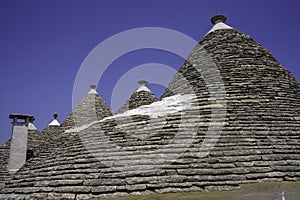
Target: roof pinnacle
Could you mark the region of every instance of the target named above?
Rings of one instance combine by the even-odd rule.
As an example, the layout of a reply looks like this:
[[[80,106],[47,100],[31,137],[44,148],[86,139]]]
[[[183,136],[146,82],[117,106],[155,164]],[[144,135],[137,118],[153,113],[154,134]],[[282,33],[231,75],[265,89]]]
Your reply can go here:
[[[56,111],[53,115],[54,119],[57,119],[58,115],[58,113]]]
[[[54,120],[53,118],[52,122],[49,123],[48,126],[60,126],[60,124],[57,120],[58,115],[56,111],[53,115]]]
[[[206,35],[217,30],[224,29],[233,29],[232,27],[227,25],[226,23],[225,25],[226,18],[227,20],[226,16],[222,15],[217,15],[211,18],[211,23],[215,25],[210,29]]]
[[[90,92],[89,90],[88,94],[98,94],[96,91],[96,85],[92,84],[91,86],[90,84]]]
[[[211,18],[211,22],[212,24],[216,24],[220,22],[224,22],[223,23],[226,21],[227,17],[223,15],[215,15],[215,16]]]
[[[144,91],[151,92],[151,90],[146,86],[149,82],[146,80],[140,80],[137,82],[141,85],[140,86],[136,91],[137,92]]]
[[[146,80],[139,80],[138,82],[139,84],[144,86],[148,84],[149,82]]]

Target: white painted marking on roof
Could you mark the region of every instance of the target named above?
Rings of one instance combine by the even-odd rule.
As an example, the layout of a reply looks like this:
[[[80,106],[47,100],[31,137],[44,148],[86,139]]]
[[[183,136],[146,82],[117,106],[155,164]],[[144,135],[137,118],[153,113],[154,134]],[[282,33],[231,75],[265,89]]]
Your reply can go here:
[[[91,89],[88,93],[89,94],[98,94],[96,90],[95,89]]]
[[[48,126],[60,126],[60,124],[55,118],[51,123],[50,122]]]
[[[84,125],[73,128],[71,128],[67,130],[63,131],[66,133],[79,132],[86,129],[95,124],[99,122],[100,121],[96,121],[86,124],[84,124]]]
[[[28,125],[28,129],[31,130],[37,130],[37,129],[33,123],[29,123]]]
[[[129,110],[123,113],[112,116],[107,117],[99,121],[95,121],[88,124],[66,130],[65,133],[78,132],[88,128],[94,124],[111,119],[135,115],[146,115],[152,117],[150,118],[155,118],[165,116],[169,114],[175,113],[191,107],[192,105],[193,100],[197,99],[196,95],[192,94],[179,94],[169,97],[167,97],[161,100],[162,101],[155,102],[149,105],[141,106],[135,109]]]
[[[223,29],[234,29],[232,27],[222,22],[219,22],[213,26],[208,32],[206,35],[216,30]]]
[[[153,93],[152,92],[152,91],[147,87],[143,85],[142,85],[135,91],[138,92],[145,91]]]
[[[192,100],[196,98],[197,97],[193,94],[187,94],[183,95],[180,94],[169,97],[167,97],[160,101],[155,102],[149,105],[141,106],[135,109],[129,110],[123,113],[108,117],[103,119],[103,120],[116,118],[119,117],[135,115],[147,115],[153,118],[156,118],[160,116],[164,116],[173,113],[189,108],[192,104]]]

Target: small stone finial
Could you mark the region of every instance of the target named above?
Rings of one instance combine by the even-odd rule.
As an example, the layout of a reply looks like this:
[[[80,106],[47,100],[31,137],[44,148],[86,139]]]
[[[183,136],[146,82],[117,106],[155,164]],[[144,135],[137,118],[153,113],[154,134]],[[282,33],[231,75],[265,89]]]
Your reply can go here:
[[[137,82],[139,83],[139,84],[143,86],[147,85],[149,82],[146,80],[141,80]]]
[[[90,85],[90,89],[94,89],[95,90],[96,89],[96,85]]]
[[[53,118],[52,122],[49,123],[48,126],[60,126],[60,124],[57,120],[58,115],[56,111],[53,115],[54,119]]]
[[[211,18],[211,22],[212,24],[216,24],[220,22],[224,22],[223,23],[226,21],[227,17],[223,15],[217,15]]]
[[[56,111],[53,115],[54,119],[57,119],[58,115]]]

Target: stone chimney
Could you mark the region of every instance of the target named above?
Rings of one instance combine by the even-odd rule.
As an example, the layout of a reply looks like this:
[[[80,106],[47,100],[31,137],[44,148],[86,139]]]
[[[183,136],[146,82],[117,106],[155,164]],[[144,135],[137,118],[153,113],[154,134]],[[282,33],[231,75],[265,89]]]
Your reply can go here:
[[[8,170],[10,173],[14,173],[18,171],[25,163],[26,161],[27,147],[28,129],[28,125],[34,121],[34,116],[30,115],[18,114],[10,114],[8,118],[13,119],[12,124],[12,135],[10,147],[10,152],[8,166]]]

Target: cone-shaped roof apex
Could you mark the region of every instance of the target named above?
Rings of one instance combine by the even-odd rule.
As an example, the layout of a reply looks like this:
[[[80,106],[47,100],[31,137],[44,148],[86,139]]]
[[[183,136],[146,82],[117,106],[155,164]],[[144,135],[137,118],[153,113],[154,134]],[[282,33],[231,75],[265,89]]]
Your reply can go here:
[[[152,91],[146,86],[149,82],[146,80],[141,80],[137,82],[141,85],[140,86],[136,91],[137,92],[146,91],[152,93]]]
[[[60,126],[60,124],[57,119],[58,115],[55,111],[55,113],[53,115],[54,120],[53,118],[52,122],[49,123],[48,126]]]
[[[125,112],[125,111],[133,109],[143,105],[148,105],[158,100],[149,88],[146,86],[149,82],[146,80],[141,80],[137,82],[141,85],[140,86],[130,97],[124,104],[115,114],[119,114]]]
[[[90,85],[90,92],[89,90],[88,94],[98,94],[96,90],[96,85]]]
[[[73,128],[76,126],[81,126],[96,121],[103,119],[105,117],[113,115],[111,111],[105,102],[100,96],[95,89],[96,89],[96,85],[90,85],[90,90],[87,94],[73,110],[69,115],[64,121],[62,124],[62,127],[67,128]]]
[[[227,19],[227,17],[223,15],[216,15],[211,18],[211,22],[212,24],[216,24],[220,22],[226,23],[225,22]]]
[[[227,19],[227,17],[223,15],[215,15],[217,16],[213,16],[211,19],[211,23],[215,25],[210,29],[206,35],[216,30],[223,29],[233,29],[232,27],[226,24],[225,23]]]
[[[28,122],[28,130],[37,130],[36,126],[32,123],[34,122],[30,122],[29,124]]]

